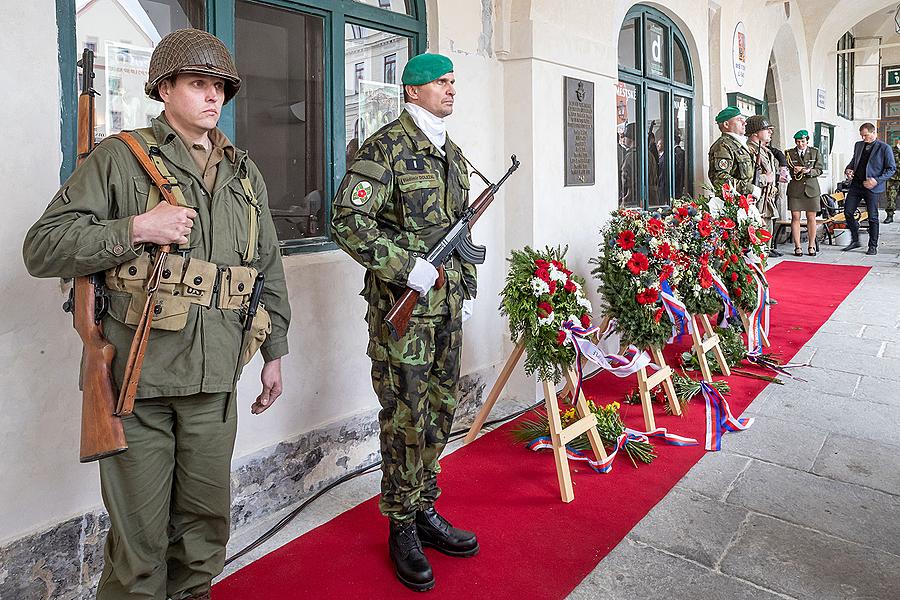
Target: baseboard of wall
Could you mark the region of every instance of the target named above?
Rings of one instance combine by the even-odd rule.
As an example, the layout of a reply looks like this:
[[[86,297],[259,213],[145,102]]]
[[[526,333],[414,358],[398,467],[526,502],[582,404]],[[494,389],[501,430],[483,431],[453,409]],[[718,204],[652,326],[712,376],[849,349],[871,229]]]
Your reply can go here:
[[[283,508],[298,503],[348,473],[379,459],[377,410],[371,410],[284,441],[234,461],[232,472],[232,530],[238,531]],[[21,600],[90,600],[94,598],[103,564],[103,546],[109,526],[108,516],[102,508],[53,525],[40,532],[25,536],[0,547],[0,597]],[[459,386],[460,402],[455,419],[455,428],[468,426],[483,403],[486,383],[495,381],[500,365],[494,365],[462,377]]]

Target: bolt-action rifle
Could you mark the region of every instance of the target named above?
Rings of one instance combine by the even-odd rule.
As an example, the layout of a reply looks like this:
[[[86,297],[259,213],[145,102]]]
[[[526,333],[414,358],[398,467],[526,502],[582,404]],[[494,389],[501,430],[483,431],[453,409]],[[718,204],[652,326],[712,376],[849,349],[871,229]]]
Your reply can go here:
[[[464,261],[474,264],[482,264],[485,259],[486,248],[473,244],[469,235],[471,228],[493,200],[496,192],[505,181],[520,165],[515,155],[511,155],[511,167],[495,185],[485,180],[488,186],[471,205],[467,207],[462,216],[435,246],[429,250],[424,259],[437,269],[442,276],[443,265],[452,255],[455,250]],[[393,306],[384,319],[394,340],[398,340],[405,335],[411,315],[420,295],[415,289],[407,288],[401,297]],[[441,287],[443,277],[439,277],[436,289]]]
[[[128,448],[121,419],[114,414],[117,399],[111,369],[116,349],[103,335],[102,320],[108,306],[108,299],[103,288],[103,273],[76,277],[68,300],[63,306],[64,310],[73,314],[73,324],[84,344],[82,385],[83,393],[80,456],[80,463],[89,462],[124,452]],[[77,149],[77,165],[81,164],[94,148],[95,98],[97,93],[93,88],[93,52],[86,48],[77,64],[82,68],[82,84],[78,104]]]

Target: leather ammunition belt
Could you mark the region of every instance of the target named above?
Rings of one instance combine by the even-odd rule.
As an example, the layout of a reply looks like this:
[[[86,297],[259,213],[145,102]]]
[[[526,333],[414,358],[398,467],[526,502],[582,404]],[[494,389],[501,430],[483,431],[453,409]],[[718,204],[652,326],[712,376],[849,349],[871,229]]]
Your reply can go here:
[[[190,305],[196,304],[206,308],[239,309],[248,301],[257,272],[255,268],[244,266],[223,266],[178,254],[171,254],[167,257],[157,293],[157,301],[152,328],[166,330],[180,330],[185,326]],[[138,324],[147,295],[147,285],[153,266],[151,256],[146,252],[137,258],[106,271],[106,286],[110,291],[129,293],[131,300],[125,318],[125,324],[134,326]]]

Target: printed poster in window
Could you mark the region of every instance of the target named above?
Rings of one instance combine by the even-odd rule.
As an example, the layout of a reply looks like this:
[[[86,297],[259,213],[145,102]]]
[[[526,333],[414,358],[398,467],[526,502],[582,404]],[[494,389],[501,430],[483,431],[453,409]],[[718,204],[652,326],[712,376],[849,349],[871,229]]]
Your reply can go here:
[[[629,94],[634,101],[635,97],[635,92],[626,88],[626,84],[620,81],[615,84],[616,94],[617,127],[621,130],[628,121],[628,106]]]
[[[116,42],[106,42],[105,48],[106,84],[107,95],[106,102],[105,135],[110,135],[125,129],[135,129],[148,126],[152,118],[158,116],[162,109],[162,104],[147,97],[144,92],[144,86],[148,79],[150,58],[154,49],[134,46]]]
[[[360,80],[359,85],[359,140],[365,140],[379,129],[399,117],[401,111],[402,99],[401,86],[377,81]]]

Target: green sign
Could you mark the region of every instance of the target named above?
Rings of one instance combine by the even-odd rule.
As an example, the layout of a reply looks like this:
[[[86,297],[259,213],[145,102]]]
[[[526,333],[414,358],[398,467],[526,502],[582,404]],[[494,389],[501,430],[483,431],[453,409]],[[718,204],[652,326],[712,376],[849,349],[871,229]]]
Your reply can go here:
[[[893,67],[891,68],[886,68],[884,71],[884,87],[889,88],[900,87],[900,67]]]

